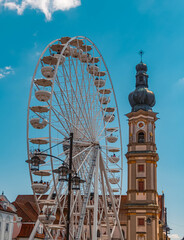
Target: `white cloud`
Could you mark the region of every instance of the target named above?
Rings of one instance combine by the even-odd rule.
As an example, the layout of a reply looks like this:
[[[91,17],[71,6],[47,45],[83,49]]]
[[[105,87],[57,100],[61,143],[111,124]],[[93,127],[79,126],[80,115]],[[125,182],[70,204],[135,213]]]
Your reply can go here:
[[[5,66],[4,68],[0,68],[0,79],[4,78],[5,77],[10,74],[14,74],[14,71],[11,66]]]
[[[180,85],[184,85],[184,78],[180,78],[182,79],[179,79],[177,83]]]
[[[3,2],[4,7],[9,9],[10,10],[16,10],[17,12],[17,14],[22,15],[25,9],[28,8],[35,9],[39,10],[44,13],[47,20],[51,20],[52,14],[54,12],[59,10],[63,11],[68,10],[71,8],[73,8],[77,7],[81,5],[81,0],[21,0],[21,2],[19,2],[16,0],[4,0],[4,4]]]
[[[12,70],[12,67],[10,66],[6,66],[5,69],[8,70]]]
[[[0,74],[0,79],[5,77],[1,72]]]
[[[168,236],[172,239],[180,239],[179,235],[177,234],[171,234]]]

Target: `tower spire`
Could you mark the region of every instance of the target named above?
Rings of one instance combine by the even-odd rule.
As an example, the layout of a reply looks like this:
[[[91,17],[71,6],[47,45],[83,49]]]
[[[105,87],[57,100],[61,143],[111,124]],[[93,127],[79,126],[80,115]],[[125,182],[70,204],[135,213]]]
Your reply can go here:
[[[144,51],[141,49],[139,52],[140,57],[141,55],[141,64],[142,62],[142,56],[144,55]]]

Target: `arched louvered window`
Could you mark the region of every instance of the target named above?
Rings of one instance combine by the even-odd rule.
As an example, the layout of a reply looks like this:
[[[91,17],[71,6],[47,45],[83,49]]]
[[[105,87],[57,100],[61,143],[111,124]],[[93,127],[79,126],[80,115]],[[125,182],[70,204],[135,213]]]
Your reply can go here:
[[[144,143],[145,141],[145,136],[144,132],[139,132],[138,135],[138,143]]]

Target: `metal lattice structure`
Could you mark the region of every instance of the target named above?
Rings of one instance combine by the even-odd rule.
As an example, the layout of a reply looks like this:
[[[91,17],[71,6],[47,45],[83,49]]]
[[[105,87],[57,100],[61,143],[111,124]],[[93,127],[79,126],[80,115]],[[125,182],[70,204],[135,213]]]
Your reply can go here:
[[[29,239],[34,239],[37,227],[42,224],[48,239],[63,239],[66,235],[66,224],[68,193],[67,181],[61,181],[59,173],[59,170],[63,162],[67,165],[69,161],[69,138],[71,131],[73,134],[73,149],[72,167],[75,174],[85,181],[81,182],[80,190],[71,190],[70,235],[70,239],[89,239],[92,234],[92,239],[97,239],[97,235],[100,235],[100,239],[112,239],[115,230],[119,232],[119,238],[123,239],[118,216],[120,205],[122,186],[122,147],[120,122],[116,97],[108,69],[100,52],[93,42],[88,38],[79,36],[71,38],[67,37],[63,37],[52,42],[47,46],[41,55],[36,66],[31,85],[28,108],[27,123],[27,149],[31,183],[37,205],[40,213],[32,233]],[[31,164],[33,157],[37,164]],[[45,155],[41,155],[44,151]]]

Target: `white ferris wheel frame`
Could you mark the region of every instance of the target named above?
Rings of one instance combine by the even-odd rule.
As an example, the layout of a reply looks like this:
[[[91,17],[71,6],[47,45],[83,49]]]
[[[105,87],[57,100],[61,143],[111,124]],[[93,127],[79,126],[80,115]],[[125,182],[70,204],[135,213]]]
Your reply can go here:
[[[120,120],[119,113],[116,96],[115,93],[113,86],[111,77],[106,64],[102,55],[99,50],[96,46],[89,38],[82,36],[77,36],[72,38],[65,44],[65,45],[61,52],[56,65],[55,68],[54,75],[52,79],[53,84],[52,85],[51,93],[50,104],[49,106],[52,106],[53,93],[54,89],[54,84],[58,70],[59,64],[62,56],[65,50],[73,40],[77,39],[81,39],[86,40],[92,44],[92,45],[98,53],[105,67],[112,89],[114,99],[116,107],[117,117],[118,118],[120,143],[121,153],[121,172],[122,174],[123,166],[123,158],[121,130]],[[35,69],[32,80],[31,85],[29,98],[28,102],[27,121],[27,151],[29,159],[30,159],[29,136],[29,130],[30,110],[30,106],[32,93],[34,82],[35,77],[40,63],[42,58],[51,45],[60,40],[61,39],[56,39],[48,44],[40,56]],[[54,191],[55,191],[59,209],[61,213],[62,211],[59,199],[57,187],[57,183],[53,171],[54,170],[52,157],[50,157],[52,176],[54,187],[50,193],[49,196],[51,196]],[[99,154],[97,166],[100,164],[103,172],[104,177],[106,180],[107,187],[109,188],[110,197],[112,202],[112,206],[115,212],[115,206],[113,197],[110,195],[112,194],[110,189],[111,189],[110,185],[108,182],[107,174],[105,170],[105,166],[103,166],[102,161],[99,163],[99,159],[102,157]],[[52,156],[52,146],[51,131],[52,127],[51,124],[51,116],[52,108],[50,107],[49,110],[49,142],[50,152]],[[39,220],[37,220],[34,229],[31,234],[29,240],[35,239],[34,238],[34,236],[36,232],[36,230],[39,224]],[[40,207],[39,206],[37,197],[35,192],[33,190],[34,194],[35,201],[36,203],[39,211],[40,211]],[[29,168],[31,183],[33,183],[33,177],[31,171],[30,166],[29,164]],[[122,192],[122,187],[123,177],[121,177],[120,188],[120,196]],[[95,178],[95,185],[98,186],[98,178]],[[52,240],[52,237],[47,229],[44,228],[50,237]],[[116,213],[116,218],[117,224],[119,224],[119,220],[117,215]],[[120,232],[121,239],[123,240],[124,238]],[[104,201],[105,205],[105,210],[106,208],[106,201]],[[96,172],[98,173],[98,169],[99,167],[97,167]],[[95,232],[97,229],[94,228],[93,232]],[[102,131],[105,129],[106,125],[107,124],[103,124],[105,125],[103,130]],[[93,197],[97,199],[97,195]],[[108,230],[108,234],[110,237],[110,233]],[[104,181],[103,177],[102,176],[102,181]],[[104,186],[104,183],[102,183],[102,186]],[[119,208],[120,206],[120,201],[119,203]],[[107,220],[107,225],[109,224]],[[118,227],[120,230],[120,225]],[[104,189],[101,190],[104,192]],[[97,226],[97,223],[94,224]],[[96,211],[97,209],[95,205]],[[97,217],[94,218],[97,219]],[[108,228],[109,230],[109,225]]]

